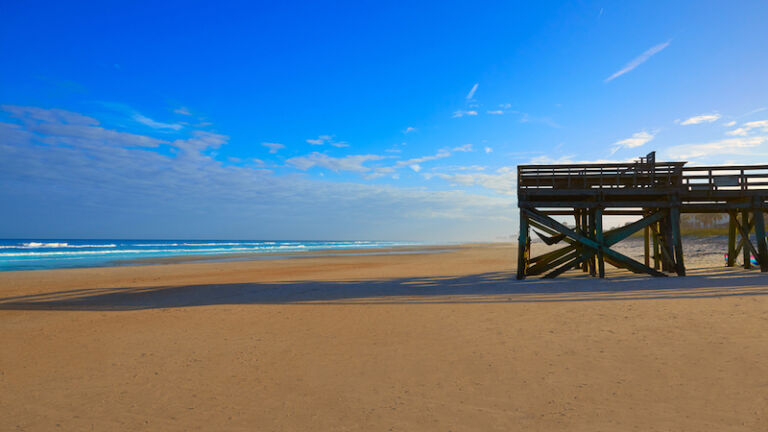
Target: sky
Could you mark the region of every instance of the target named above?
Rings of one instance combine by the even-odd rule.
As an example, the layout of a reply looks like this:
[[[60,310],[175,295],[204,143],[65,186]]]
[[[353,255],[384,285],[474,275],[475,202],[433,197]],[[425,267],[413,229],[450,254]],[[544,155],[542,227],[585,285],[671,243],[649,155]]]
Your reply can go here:
[[[521,2],[221,2],[17,2],[0,2],[0,238],[90,238],[480,241],[511,239],[517,233],[516,168],[518,164],[627,161],[657,150],[657,160],[685,160],[689,164],[768,163],[768,1]]]

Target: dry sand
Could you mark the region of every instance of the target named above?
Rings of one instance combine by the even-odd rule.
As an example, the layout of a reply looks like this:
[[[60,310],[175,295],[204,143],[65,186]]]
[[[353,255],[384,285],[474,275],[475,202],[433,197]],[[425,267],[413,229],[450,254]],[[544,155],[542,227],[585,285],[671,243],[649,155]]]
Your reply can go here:
[[[0,273],[0,430],[204,430],[293,431],[392,430],[487,431],[494,430],[641,431],[768,430],[768,277],[756,271],[690,268],[691,277],[655,279],[614,271],[607,280],[592,280],[575,271],[564,279],[514,281],[515,253],[511,244],[462,247],[452,252],[385,256],[334,256],[287,260],[184,264]]]

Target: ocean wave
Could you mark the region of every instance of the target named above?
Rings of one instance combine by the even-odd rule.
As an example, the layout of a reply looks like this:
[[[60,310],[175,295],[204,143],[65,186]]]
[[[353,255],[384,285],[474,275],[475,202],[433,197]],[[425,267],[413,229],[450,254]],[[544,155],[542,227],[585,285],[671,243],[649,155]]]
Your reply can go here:
[[[57,248],[113,248],[118,246],[115,244],[96,244],[74,245],[64,242],[26,242],[19,245],[4,245],[0,246],[0,249],[34,249]]]
[[[44,257],[67,256],[98,255],[138,254],[170,253],[171,254],[182,252],[194,254],[206,254],[220,252],[264,252],[276,250],[285,250],[296,251],[308,249],[303,245],[295,246],[283,246],[256,248],[221,248],[199,249],[123,249],[96,251],[63,251],[29,252],[22,252],[0,253],[0,259],[6,257]]]
[[[0,245],[0,263],[23,262],[57,262],[61,260],[94,260],[106,262],[110,260],[133,258],[203,255],[223,255],[243,253],[306,252],[324,250],[375,248],[412,245],[417,243],[409,242],[360,241],[256,242],[230,242],[222,243],[210,242],[202,243],[188,242],[166,243],[133,243],[126,241],[117,244],[94,244],[74,245],[64,242],[28,242],[13,246]],[[45,250],[45,248],[58,250]]]

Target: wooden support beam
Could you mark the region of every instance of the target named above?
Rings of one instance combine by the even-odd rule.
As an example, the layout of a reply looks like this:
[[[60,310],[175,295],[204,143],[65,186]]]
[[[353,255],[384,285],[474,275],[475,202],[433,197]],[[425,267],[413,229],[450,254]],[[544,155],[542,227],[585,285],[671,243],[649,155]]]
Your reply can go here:
[[[593,240],[581,234],[570,229],[551,218],[533,209],[521,209],[529,218],[564,234],[588,248],[596,252],[598,249],[598,244]],[[605,256],[621,263],[627,268],[633,271],[650,274],[654,276],[667,276],[651,268],[644,265],[627,256],[608,248],[604,248],[603,252]]]
[[[583,256],[577,256],[576,258],[569,262],[563,265],[559,268],[545,275],[543,278],[549,279],[554,278],[558,276],[564,272],[573,268],[580,264],[583,260]]]
[[[685,276],[684,255],[682,245],[682,239],[680,229],[680,214],[679,207],[672,207],[670,210],[670,221],[674,249],[675,269],[678,276]]]
[[[668,217],[660,219],[662,229],[660,233],[662,238],[662,249],[667,252],[662,258],[662,271],[667,272],[671,272],[675,270],[674,255],[672,238],[671,225]],[[664,212],[666,216],[669,216],[669,210],[665,208]]]
[[[525,210],[521,208],[520,213],[520,228],[518,242],[518,258],[517,279],[520,280],[524,279],[527,271],[529,247],[530,243],[529,236],[528,216]]]
[[[742,211],[742,220],[744,224],[739,223],[737,219],[735,221],[735,225],[741,236],[741,239],[739,243],[743,248],[744,264],[745,269],[751,269],[751,263],[750,254],[753,254],[756,258],[759,254],[749,239],[749,234],[752,228],[754,221],[750,221],[749,218],[748,213]]]
[[[648,225],[643,228],[644,234],[643,233],[644,243],[644,264],[650,268],[650,229]]]
[[[596,241],[599,246],[597,252],[599,252],[601,248],[601,243],[596,240],[596,208],[590,210],[588,214],[589,222],[589,237]],[[589,259],[590,274],[593,278],[597,276],[597,253],[594,252]]]
[[[556,231],[550,228],[540,224],[538,222],[531,220],[527,221],[531,227],[538,229],[552,236],[561,234]],[[564,241],[568,241],[567,237]]]
[[[552,251],[543,254],[529,259],[529,265],[530,265],[542,262],[547,262],[557,258],[570,251],[575,249],[575,246],[571,244],[562,248]]]
[[[595,211],[594,220],[595,218],[595,231],[596,241],[599,245],[596,256],[597,260],[598,271],[598,275],[601,279],[605,277],[605,266],[603,252],[604,243],[603,232],[603,209],[598,207]]]
[[[528,269],[528,275],[532,275],[530,276],[541,274],[556,268],[564,263],[571,261],[576,258],[580,256],[579,252],[572,250],[571,252],[557,259],[549,261],[546,263],[541,263]]]
[[[663,242],[662,233],[657,231],[658,228],[652,225],[651,226],[652,230],[655,238],[657,238],[657,245],[658,253],[657,264],[661,264],[661,269],[664,270],[664,262],[672,262],[672,252],[669,251]],[[658,269],[658,266],[655,268]]]
[[[558,243],[563,240],[566,236],[562,234],[558,234],[553,236],[546,236],[543,234],[535,230],[532,231],[546,244],[551,246],[552,245]]]
[[[727,267],[733,267],[736,262],[737,253],[736,244],[736,215],[734,211],[728,211],[729,218],[728,245],[728,257],[726,263]]]
[[[610,233],[605,233],[605,241],[608,246],[611,246],[628,237],[639,230],[652,224],[660,220],[664,216],[663,211],[657,211],[651,215],[630,224],[611,231]]]
[[[744,244],[743,255],[743,266],[746,270],[751,268],[751,263],[750,250],[755,250],[749,239],[749,215],[747,210],[742,210],[742,222],[741,226],[737,225],[741,232],[742,238]],[[745,226],[746,228],[746,233],[745,230]]]
[[[758,252],[757,259],[760,265],[761,272],[768,272],[768,246],[766,243],[766,236],[764,216],[762,208],[756,207],[753,212],[753,217],[756,239],[758,247]]]
[[[661,269],[661,250],[660,246],[658,233],[659,223],[657,223],[650,225],[651,230],[653,235],[653,242],[654,264],[654,269],[659,270]]]
[[[590,224],[588,218],[589,212],[586,208],[581,210],[581,226],[582,234],[589,238],[591,237],[589,234],[589,228]],[[587,259],[591,256],[587,250],[582,249],[582,255],[584,258],[582,264],[582,269],[584,273],[591,272],[591,267],[592,261]]]

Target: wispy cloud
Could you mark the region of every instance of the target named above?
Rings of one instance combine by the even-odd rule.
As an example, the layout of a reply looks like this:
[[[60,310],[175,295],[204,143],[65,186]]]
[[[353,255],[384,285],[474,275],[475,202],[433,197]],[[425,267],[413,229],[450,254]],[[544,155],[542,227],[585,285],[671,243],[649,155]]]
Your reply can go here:
[[[156,121],[141,114],[135,113],[132,117],[134,120],[151,128],[156,129],[168,129],[177,131],[182,129],[184,127],[180,124],[174,123],[165,123]]]
[[[343,141],[335,141],[331,135],[321,135],[314,139],[307,139],[306,142],[312,145],[321,145],[328,144],[332,146],[340,148],[349,147],[350,145]]]
[[[727,135],[740,136],[746,136],[750,134],[754,129],[758,129],[764,132],[768,132],[768,120],[762,120],[758,121],[754,121],[745,123],[739,128],[726,132]]]
[[[672,158],[684,160],[727,154],[734,155],[755,156],[755,148],[763,144],[768,143],[768,136],[753,136],[755,137],[729,138],[715,141],[707,143],[682,145],[670,147],[666,151]]]
[[[475,83],[469,92],[466,97],[467,100],[469,100],[473,99],[474,96],[476,91],[477,91],[479,84],[480,83]]]
[[[193,115],[192,114],[187,107],[185,107],[183,106],[173,110],[174,113],[187,116]]]
[[[285,145],[279,143],[263,142],[262,145],[263,146],[268,148],[270,154],[275,154],[280,150],[286,147],[285,146]]]
[[[485,148],[484,146],[484,150],[486,154],[492,153],[493,151],[494,150],[490,147],[486,146]]]
[[[455,111],[452,117],[455,118],[459,118],[465,116],[476,116],[478,115],[477,111],[473,110],[459,110]]]
[[[449,157],[454,153],[459,152],[470,152],[474,150],[472,144],[466,144],[452,148],[444,148],[439,150],[436,154],[407,159],[398,161],[392,166],[376,167],[371,173],[366,176],[367,179],[372,179],[393,174],[396,170],[408,167],[417,172],[421,171],[422,167],[422,164],[432,161]]]
[[[641,131],[634,134],[629,138],[618,141],[614,143],[614,146],[611,151],[611,154],[613,154],[617,151],[622,148],[635,148],[643,145],[647,143],[652,140],[655,136],[656,132]]]
[[[557,123],[549,117],[542,117],[532,116],[527,113],[518,113],[521,114],[520,121],[522,123],[537,123],[544,124],[553,128],[557,128],[558,129],[563,127]]]
[[[406,134],[408,134],[417,130],[415,127],[411,127],[409,126],[401,133]]]
[[[663,43],[656,45],[652,47],[628,63],[621,69],[605,79],[605,82],[609,82],[622,75],[626,74],[645,62],[651,57],[664,49],[669,45],[671,41],[668,41]]]
[[[370,171],[369,167],[364,166],[365,162],[384,159],[384,156],[370,154],[362,155],[351,155],[343,157],[334,157],[314,151],[311,155],[290,158],[286,162],[301,170],[307,170],[315,166],[325,168],[336,172],[345,171],[358,172],[362,173]]]
[[[425,179],[439,178],[457,184],[468,186],[478,186],[495,191],[495,192],[506,195],[515,195],[517,192],[515,185],[517,176],[516,167],[510,166],[498,168],[494,174],[480,173],[461,173],[457,174],[435,173],[430,173],[424,174]]]
[[[505,113],[504,112],[503,110],[491,110],[487,111],[487,114],[497,115],[501,115]]]
[[[716,121],[721,118],[720,114],[715,113],[713,114],[704,114],[692,117],[685,120],[680,123],[682,125],[694,125],[702,123],[711,123]]]

